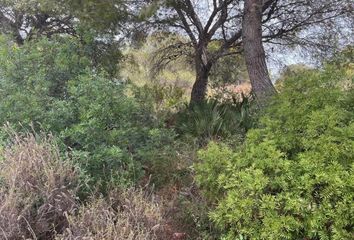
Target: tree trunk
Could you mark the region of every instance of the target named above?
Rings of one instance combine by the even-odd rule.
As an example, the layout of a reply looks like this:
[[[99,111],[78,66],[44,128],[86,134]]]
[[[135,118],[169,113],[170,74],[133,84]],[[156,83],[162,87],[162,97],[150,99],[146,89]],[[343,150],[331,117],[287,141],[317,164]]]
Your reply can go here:
[[[211,68],[212,65],[210,61],[208,61],[206,51],[206,46],[200,46],[196,51],[195,63],[196,73],[196,80],[193,86],[191,94],[191,99],[190,104],[200,103],[201,102],[205,100],[207,89],[209,75]]]
[[[208,80],[210,69],[202,64],[197,64],[196,67],[196,80],[193,86],[191,96],[191,104],[198,103],[199,103],[205,100],[207,90]]]
[[[266,58],[264,49],[262,41],[262,14],[263,0],[246,0],[245,3],[243,25],[242,27],[243,31],[243,43],[246,63],[252,87],[252,90],[255,95],[256,99],[261,107],[265,106],[269,97],[270,97],[276,93],[275,89],[270,79],[268,69],[266,63]]]
[[[20,34],[21,33],[16,33],[14,37],[15,39],[15,43],[16,41],[17,45],[22,46],[24,44],[24,40]]]

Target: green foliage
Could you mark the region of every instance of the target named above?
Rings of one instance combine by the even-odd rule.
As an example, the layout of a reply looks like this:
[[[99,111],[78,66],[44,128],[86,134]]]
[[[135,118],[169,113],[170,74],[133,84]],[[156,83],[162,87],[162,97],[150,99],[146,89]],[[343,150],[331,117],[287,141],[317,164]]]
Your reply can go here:
[[[196,164],[195,169],[197,173],[196,180],[203,191],[204,195],[212,202],[216,201],[218,198],[222,196],[223,188],[216,180],[219,175],[223,174],[226,170],[228,164],[231,160],[233,156],[233,153],[227,146],[219,145],[213,142],[208,145],[207,151],[199,151],[198,157],[204,161],[200,164]]]
[[[128,20],[128,7],[125,1],[119,0],[100,1],[92,0],[61,0],[61,5],[66,7],[71,14],[79,19],[81,24],[85,25],[91,28],[99,31],[105,33],[112,34],[116,33],[119,26],[122,22]],[[48,2],[53,4],[53,0],[42,0],[40,1]]]
[[[193,143],[180,141],[176,139],[176,135],[173,130],[161,128],[159,129],[156,128],[149,131],[147,135],[147,143],[138,150],[136,155],[142,162],[146,170],[146,175],[149,176],[151,183],[155,185],[158,188],[162,187],[169,184],[180,184],[186,181],[190,181],[190,171],[188,168],[194,159],[193,152],[195,152],[196,147]]]
[[[116,36],[108,34],[103,34],[99,31],[87,25],[81,25],[76,27],[76,31],[80,38],[81,47],[84,54],[90,59],[92,66],[97,69],[102,69],[109,74],[110,77],[118,77],[118,71],[119,69],[118,64],[122,58],[122,55],[119,42],[115,40]]]
[[[159,168],[157,162],[168,164],[173,159],[171,151],[167,149],[174,141],[174,132],[168,129],[162,129],[159,123],[150,112],[151,108],[148,102],[140,104],[137,98],[129,97],[125,94],[126,87],[115,82],[111,82],[104,78],[97,76],[84,76],[70,85],[69,91],[72,98],[72,103],[76,108],[75,114],[77,114],[78,122],[65,130],[62,134],[67,144],[87,153],[85,157],[87,162],[86,165],[90,170],[94,178],[103,179],[103,184],[111,182],[111,181],[125,183],[121,180],[133,180],[135,183],[142,175],[142,165],[153,165],[155,169]],[[150,167],[149,169],[153,174],[154,180],[159,180],[158,177],[165,174],[162,170],[161,174]]]
[[[139,88],[132,89],[134,95],[138,102],[143,106],[145,106],[147,113],[149,112],[151,114],[153,113],[158,115],[164,112],[167,112],[175,110],[184,103],[184,90],[176,86],[168,85],[148,84],[150,85],[145,85]]]
[[[138,163],[134,163],[128,148],[140,141],[144,132],[143,127],[138,127],[138,122],[142,117],[139,112],[139,108],[132,98],[129,98],[124,95],[124,88],[117,83],[110,81],[102,76],[96,75],[82,75],[77,80],[69,82],[68,89],[70,100],[68,103],[70,105],[71,113],[75,116],[76,120],[73,124],[62,130],[60,133],[66,144],[77,150],[84,151],[85,167],[96,181],[103,179],[102,185],[119,179],[123,183],[122,175],[126,181],[129,179],[134,180],[138,179],[141,169]]]
[[[176,128],[179,133],[189,135],[202,139],[216,139],[221,137],[226,138],[235,135],[243,136],[246,131],[252,126],[252,121],[250,109],[250,103],[248,98],[244,98],[241,102],[229,102],[221,103],[213,99],[208,100],[202,103],[187,107],[177,115],[177,121]]]
[[[143,91],[134,86],[134,96],[129,96],[128,86],[120,81],[108,79],[106,74],[93,66],[86,54],[86,48],[74,40],[69,38],[46,39],[26,43],[23,47],[19,48],[10,44],[4,37],[1,41],[0,68],[0,97],[2,101],[0,107],[0,122],[3,126],[7,121],[17,130],[22,131],[28,129],[49,131],[59,136],[65,147],[71,149],[71,153],[76,160],[84,169],[91,178],[91,184],[99,187],[104,190],[113,185],[124,185],[131,184],[139,180],[143,173],[143,165],[151,165],[159,160],[164,163],[164,169],[168,169],[168,162],[175,160],[176,151],[166,148],[174,143],[175,134],[173,130],[163,129],[163,119],[157,119],[152,110],[155,103],[149,97],[141,99]],[[160,175],[166,175],[166,171],[159,172],[158,164],[154,164],[154,170],[150,170],[154,175],[154,179],[158,179]]]
[[[5,37],[1,37],[0,44],[1,44],[0,63],[1,90],[0,95],[1,100],[0,117],[0,121],[2,124],[8,121],[14,124],[20,123],[27,125],[32,122],[36,124],[42,123],[45,129],[48,126],[55,126],[51,131],[56,131],[63,128],[68,122],[72,121],[72,117],[64,101],[67,99],[67,85],[68,81],[83,73],[90,64],[88,59],[80,55],[80,48],[77,42],[70,39],[59,39],[56,41],[49,41],[45,39],[28,44],[20,48],[15,45],[10,43]]]
[[[195,79],[194,69],[190,62],[192,61],[189,56],[190,54],[190,47],[185,38],[177,34],[171,34],[163,32],[161,33],[156,33],[146,38],[146,40],[135,47],[130,48],[125,51],[125,60],[123,64],[121,73],[124,78],[128,79],[133,83],[141,86],[153,84],[165,86],[171,86],[181,88],[189,94],[190,90]],[[141,41],[138,33],[137,40]]]
[[[287,79],[291,77],[297,76],[303,72],[311,69],[310,67],[304,64],[294,64],[288,66],[283,69],[275,83],[275,86],[277,90],[281,91],[283,86],[283,82]]]
[[[353,75],[348,75],[346,70],[328,65],[325,70],[310,70],[285,80],[282,90],[261,119],[259,127],[248,132],[246,141],[242,148],[235,151],[211,144],[208,149],[201,151],[202,164],[197,165],[198,181],[200,185],[207,193],[211,200],[217,203],[216,209],[211,213],[211,217],[219,227],[225,231],[225,239],[351,239],[354,219],[353,190],[354,180],[353,176],[354,158],[354,105],[352,88],[342,88],[342,81],[353,80]]]
[[[232,84],[239,84],[249,82],[249,79],[246,66],[244,59],[242,55],[230,55],[232,56],[227,56],[220,59],[216,62],[211,71],[210,77],[210,84],[212,88],[216,88]]]

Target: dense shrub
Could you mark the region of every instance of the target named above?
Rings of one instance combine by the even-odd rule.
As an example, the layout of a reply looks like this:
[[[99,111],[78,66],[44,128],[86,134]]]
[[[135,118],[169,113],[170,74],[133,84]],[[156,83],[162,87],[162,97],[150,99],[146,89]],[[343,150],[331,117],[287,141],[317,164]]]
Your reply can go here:
[[[250,109],[251,104],[248,98],[245,98],[239,101],[222,103],[217,100],[213,99],[187,107],[178,114],[177,113],[176,128],[178,132],[185,135],[190,135],[202,139],[215,139],[222,138],[226,139],[234,135],[243,136],[248,129],[252,126],[253,122]]]
[[[217,205],[216,209],[211,213],[211,217],[225,232],[225,239],[338,239],[352,239],[354,218],[353,191],[354,180],[353,176],[354,144],[354,105],[352,84],[343,84],[343,82],[352,82],[353,78],[349,70],[328,65],[325,70],[310,70],[284,80],[281,91],[260,121],[258,129],[248,131],[246,143],[235,151],[212,144],[207,150],[201,151],[202,162],[197,167],[199,183]]]
[[[125,181],[136,180],[141,173],[141,168],[140,163],[133,158],[133,154],[136,148],[141,147],[136,144],[144,144],[144,137],[150,126],[148,125],[151,121],[148,116],[142,114],[138,105],[133,98],[128,98],[124,93],[124,87],[99,75],[93,75],[89,74],[82,75],[76,80],[69,82],[68,89],[68,94],[71,98],[65,103],[70,106],[71,112],[75,117],[75,121],[60,132],[60,135],[66,145],[74,149],[74,156],[78,159],[93,178],[94,182],[101,180],[102,185],[112,181],[118,181],[122,183]],[[146,126],[141,125],[140,121],[145,122]]]
[[[45,127],[50,127],[52,131],[57,131],[66,127],[69,123],[73,121],[73,116],[67,108],[65,101],[68,97],[67,92],[67,83],[86,71],[86,68],[90,66],[89,60],[80,54],[80,46],[78,42],[70,39],[59,39],[51,41],[44,39],[26,44],[20,48],[8,41],[5,37],[1,36],[0,41],[1,48],[0,53],[0,95],[1,99],[0,116],[0,123],[10,122],[14,125],[22,124],[27,126],[32,122],[38,129],[38,123]]]
[[[80,161],[97,184],[99,180],[102,185],[117,184],[128,184],[136,182],[144,174],[143,169],[147,170],[147,174],[151,174],[154,183],[161,182],[167,179],[178,152],[171,147],[178,144],[175,139],[176,135],[173,130],[165,128],[163,119],[157,119],[158,113],[153,106],[155,102],[145,98],[138,94],[139,90],[135,90],[136,95],[128,97],[126,91],[128,87],[100,76],[85,75],[69,84],[69,92],[71,108],[79,120],[63,131],[61,135],[67,145],[75,149],[76,157],[86,159]]]
[[[173,130],[164,128],[164,121],[158,117],[156,109],[161,110],[158,105],[166,99],[171,99],[171,103],[162,104],[173,104],[182,94],[178,91],[174,94],[174,90],[165,92],[162,88],[151,97],[152,90],[144,88],[131,87],[124,83],[115,79],[110,79],[106,73],[97,68],[92,67],[91,59],[85,56],[85,47],[75,40],[70,38],[45,39],[29,42],[19,48],[2,38],[0,42],[2,48],[0,55],[0,97],[2,101],[0,108],[0,124],[10,123],[16,130],[21,131],[30,129],[50,131],[57,136],[73,157],[90,176],[92,185],[97,186],[104,190],[111,185],[128,185],[137,182],[143,174],[144,165],[155,168],[149,172],[157,179],[160,174],[166,175],[166,171],[151,162],[161,161],[160,167],[165,166],[174,159],[176,152],[170,149],[162,150],[163,146],[169,146],[174,143],[175,134]],[[160,93],[162,99],[157,98]]]
[[[68,223],[66,219],[65,215],[73,212],[77,205],[76,195],[81,182],[78,170],[69,160],[65,160],[61,158],[57,145],[50,135],[47,137],[43,136],[39,139],[30,134],[23,136],[15,134],[11,137],[11,141],[1,154],[0,169],[0,239],[50,239],[55,232],[59,232],[66,228]]]

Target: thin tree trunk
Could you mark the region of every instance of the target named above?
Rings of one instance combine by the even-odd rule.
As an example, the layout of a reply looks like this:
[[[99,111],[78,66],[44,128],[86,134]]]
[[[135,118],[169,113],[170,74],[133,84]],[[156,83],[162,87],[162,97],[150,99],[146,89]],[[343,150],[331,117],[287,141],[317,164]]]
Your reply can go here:
[[[193,86],[191,94],[191,98],[190,105],[194,104],[199,103],[205,100],[206,95],[207,91],[208,81],[209,75],[211,68],[212,65],[210,61],[208,61],[206,52],[206,48],[207,47],[204,46],[197,48],[196,55],[195,65],[196,69],[196,80]]]
[[[246,0],[245,3],[243,25],[243,43],[245,55],[245,58],[253,93],[254,93],[259,104],[262,108],[266,104],[269,98],[276,93],[275,89],[270,79],[268,69],[266,63],[266,58],[264,49],[262,41],[262,14],[263,0]]]
[[[17,45],[22,46],[24,44],[24,40],[20,34],[21,33],[16,33],[14,37],[17,44]]]

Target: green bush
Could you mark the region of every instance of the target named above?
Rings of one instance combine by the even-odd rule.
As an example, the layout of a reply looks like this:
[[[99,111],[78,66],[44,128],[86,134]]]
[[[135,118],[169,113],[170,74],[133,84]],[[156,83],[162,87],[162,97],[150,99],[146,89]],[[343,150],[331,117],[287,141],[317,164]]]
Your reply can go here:
[[[72,115],[70,114],[70,110],[65,102],[68,98],[67,93],[67,85],[68,81],[74,79],[79,75],[85,72],[90,65],[89,60],[80,54],[80,44],[71,39],[58,39],[51,41],[44,39],[26,44],[20,48],[16,45],[10,43],[4,36],[0,36],[0,49],[0,96],[1,100],[0,115],[0,123],[10,122],[19,128],[19,121],[22,125],[27,126],[32,122],[37,129],[41,123],[43,128],[50,126],[52,131],[58,131],[74,120]]]
[[[127,86],[110,81],[103,77],[89,75],[80,77],[77,81],[70,82],[68,91],[71,98],[70,104],[77,107],[72,107],[79,121],[60,133],[68,146],[72,146],[77,150],[87,153],[84,157],[87,161],[86,165],[96,182],[102,178],[102,185],[114,181],[115,185],[126,181],[137,182],[143,174],[143,169],[147,170],[146,174],[151,174],[153,183],[159,183],[167,181],[175,163],[172,161],[177,161],[177,151],[172,147],[177,145],[176,136],[173,130],[164,128],[162,119],[156,119],[153,108],[154,101],[143,101],[140,95],[127,96]],[[136,89],[136,93],[145,91]]]
[[[135,86],[131,87],[126,83],[114,79],[110,79],[106,73],[97,68],[93,67],[90,58],[86,58],[85,47],[75,40],[70,38],[45,39],[28,42],[19,48],[15,45],[10,43],[3,37],[0,41],[1,48],[0,57],[0,96],[1,100],[0,109],[0,124],[10,123],[17,131],[40,130],[51,132],[59,137],[64,148],[68,148],[75,159],[91,177],[91,183],[103,189],[107,189],[111,185],[121,184],[125,185],[137,182],[144,173],[143,165],[153,166],[153,162],[161,161],[161,167],[174,160],[176,152],[167,147],[174,143],[175,134],[173,130],[164,128],[162,119],[157,118],[154,111],[155,101],[147,97],[143,99],[144,92],[149,92]],[[158,163],[153,171],[156,180],[161,174],[165,175],[164,171],[159,172]],[[128,90],[134,88],[133,94]]]
[[[134,147],[140,147],[133,144],[138,143],[144,136],[145,128],[139,126],[139,122],[144,116],[140,116],[139,107],[133,98],[126,97],[124,93],[124,87],[101,76],[92,75],[82,75],[76,80],[69,82],[68,89],[70,100],[67,102],[72,110],[72,114],[76,116],[76,121],[60,132],[62,138],[67,145],[78,151],[84,152],[85,165],[90,174],[97,183],[100,179],[104,182],[116,181],[118,177],[123,183],[122,175],[131,176],[126,179],[137,180],[141,172],[141,166],[137,163],[133,166],[132,152]],[[115,179],[110,179],[115,175]]]
[[[340,240],[353,238],[354,209],[353,198],[354,174],[353,170],[354,164],[354,106],[352,85],[344,88],[342,82],[353,81],[353,75],[348,75],[349,70],[328,65],[325,70],[310,70],[285,80],[280,93],[260,120],[259,127],[248,132],[245,144],[236,151],[213,145],[199,154],[203,162],[197,165],[198,181],[200,185],[217,205],[210,215],[219,227],[225,231],[225,239],[333,239]]]
[[[222,103],[214,99],[210,99],[204,102],[190,106],[181,111],[177,114],[176,127],[178,133],[185,135],[189,135],[202,139],[200,140],[221,138],[226,139],[234,135],[238,135],[243,136],[248,129],[252,126],[253,122],[250,109],[251,104],[248,98],[244,98],[241,102],[233,102],[235,103],[228,102]]]
[[[204,161],[200,164],[196,164],[195,169],[197,173],[196,180],[199,186],[203,191],[204,195],[212,202],[216,201],[221,196],[223,192],[223,188],[218,181],[216,181],[219,175],[223,174],[226,170],[228,164],[231,160],[233,156],[233,152],[225,145],[219,144],[214,143],[216,142],[209,142],[207,150],[204,151],[202,150],[198,152],[198,157]]]

